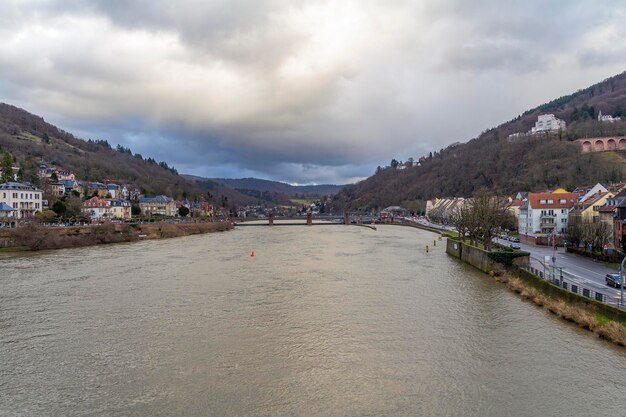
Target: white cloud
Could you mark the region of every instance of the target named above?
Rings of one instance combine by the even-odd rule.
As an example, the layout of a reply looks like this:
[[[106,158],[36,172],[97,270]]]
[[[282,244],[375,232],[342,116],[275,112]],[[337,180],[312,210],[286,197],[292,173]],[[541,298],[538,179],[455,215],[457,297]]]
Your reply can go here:
[[[622,24],[626,9],[619,1],[598,5],[583,1],[506,3],[498,1],[468,2],[454,1],[314,1],[300,2],[262,1],[117,1],[70,2],[9,0],[0,19],[0,93],[5,100],[40,114],[68,130],[76,129],[91,137],[107,137],[144,154],[159,154],[175,165],[195,168],[195,173],[249,171],[293,182],[343,180],[370,174],[373,167],[394,157],[406,159],[468,138],[531,107],[624,70],[626,37]]]

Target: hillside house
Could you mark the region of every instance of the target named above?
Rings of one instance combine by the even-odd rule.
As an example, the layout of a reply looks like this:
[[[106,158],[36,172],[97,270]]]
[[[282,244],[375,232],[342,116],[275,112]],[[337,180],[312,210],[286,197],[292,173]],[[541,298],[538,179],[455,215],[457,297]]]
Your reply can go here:
[[[539,115],[534,127],[532,127],[530,133],[533,134],[556,131],[561,130],[565,130],[566,126],[566,122],[557,118],[552,114],[545,114],[543,115]]]
[[[611,115],[604,115],[603,116],[602,111],[599,111],[598,117],[598,121],[603,122],[608,122],[612,123],[618,121],[622,120],[621,119],[620,117],[614,117]]]
[[[65,194],[65,188],[63,184],[61,182],[57,181],[48,181],[47,185],[45,187],[50,194],[61,197]]]
[[[70,194],[74,191],[75,191],[79,194],[83,194],[83,190],[78,181],[74,180],[59,180],[58,183],[64,186],[64,194]]]

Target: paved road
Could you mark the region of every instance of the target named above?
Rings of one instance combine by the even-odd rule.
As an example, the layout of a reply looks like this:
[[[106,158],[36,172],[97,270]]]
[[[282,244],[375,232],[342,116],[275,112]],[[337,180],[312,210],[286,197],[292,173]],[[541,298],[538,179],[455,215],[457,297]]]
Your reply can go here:
[[[600,292],[612,298],[614,303],[619,300],[620,294],[620,290],[606,285],[605,279],[606,273],[616,273],[619,271],[607,267],[604,263],[570,253],[566,253],[564,248],[557,248],[556,257],[556,268],[563,268],[564,277],[583,286],[596,292]],[[521,249],[531,253],[531,262],[532,266],[540,270],[544,269],[543,263],[546,255],[552,257],[555,253],[551,247],[530,245],[520,243]],[[501,239],[497,239],[498,243],[507,246],[512,242]],[[546,267],[546,272],[550,274],[550,269]]]
[[[570,253],[566,253],[564,248],[557,248],[556,255],[552,247],[529,245],[520,243],[521,249],[531,254],[531,265],[538,270],[543,270],[544,266],[545,256],[556,256],[556,267],[563,270],[563,274],[566,281],[576,283],[580,286],[606,295],[609,302],[616,305],[620,299],[620,290],[606,285],[605,277],[607,273],[616,273],[619,271],[607,267],[604,263]],[[454,230],[453,227],[432,223],[424,219],[419,219],[418,223],[442,230]],[[497,242],[505,246],[509,246],[511,242],[507,240],[500,239],[496,239]],[[546,273],[551,274],[550,269],[546,267]]]

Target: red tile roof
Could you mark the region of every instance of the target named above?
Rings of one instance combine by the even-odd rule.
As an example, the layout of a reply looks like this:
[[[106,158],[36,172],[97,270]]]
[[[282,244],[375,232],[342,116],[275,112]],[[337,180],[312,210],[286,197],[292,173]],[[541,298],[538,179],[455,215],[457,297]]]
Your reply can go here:
[[[577,202],[579,197],[578,193],[560,193],[556,194],[548,193],[529,193],[528,200],[529,198],[529,206],[534,209],[560,209],[573,207]],[[545,200],[546,204],[540,204],[540,200]],[[548,200],[553,200],[551,204],[547,203]],[[561,200],[566,200],[562,204]]]

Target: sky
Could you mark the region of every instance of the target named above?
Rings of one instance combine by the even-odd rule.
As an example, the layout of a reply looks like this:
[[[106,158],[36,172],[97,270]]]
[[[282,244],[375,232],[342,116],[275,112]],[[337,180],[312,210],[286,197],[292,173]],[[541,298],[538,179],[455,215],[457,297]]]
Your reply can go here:
[[[542,103],[583,88],[626,70],[626,1],[546,0],[503,1],[499,0],[384,0],[284,1],[262,0],[2,0],[0,19],[0,101],[19,106],[84,139],[104,139],[175,167],[179,172],[210,177],[256,177],[298,184],[351,183],[373,174],[377,165],[388,165],[391,159],[416,159],[458,141],[463,142]]]

